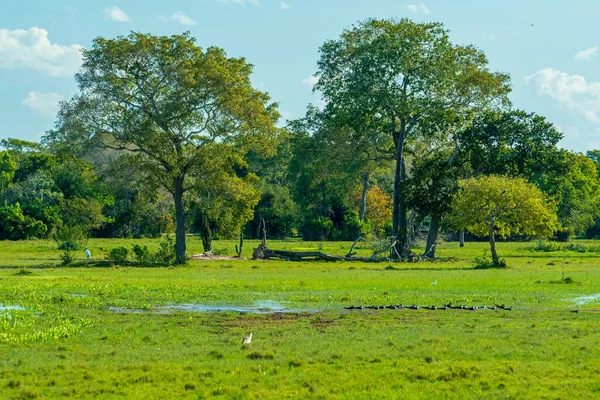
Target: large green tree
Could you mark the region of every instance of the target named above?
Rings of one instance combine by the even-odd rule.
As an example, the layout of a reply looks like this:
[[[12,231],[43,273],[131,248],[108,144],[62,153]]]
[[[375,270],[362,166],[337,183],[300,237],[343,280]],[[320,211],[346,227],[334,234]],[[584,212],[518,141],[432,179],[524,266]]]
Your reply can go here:
[[[8,151],[0,152],[0,194],[10,186],[13,180],[17,167],[16,163],[12,160],[10,155]]]
[[[372,124],[383,128],[373,130],[390,136],[394,143],[396,164],[393,209],[393,234],[396,238],[395,256],[404,256],[408,250],[407,198],[404,183],[406,179],[405,146],[408,141],[446,132],[449,127],[469,118],[471,110],[486,106],[497,100],[504,100],[508,89],[508,77],[504,74],[490,72],[487,67],[487,60],[484,53],[472,46],[459,46],[451,43],[446,29],[439,23],[416,23],[407,19],[398,20],[384,20],[370,19],[344,31],[339,39],[326,42],[320,49],[315,89],[321,91],[327,103],[326,108],[328,113],[343,116],[365,116]]]
[[[192,188],[186,199],[191,205],[193,211],[192,216],[192,222],[202,239],[204,251],[209,254],[212,250],[212,239],[214,231],[228,237],[238,234],[245,223],[252,219],[253,209],[259,201],[260,194],[252,185],[258,178],[253,174],[247,172],[247,165],[234,149],[213,143],[211,151],[206,158],[205,173],[201,179],[196,179]],[[216,151],[221,155],[217,160],[210,155]]]
[[[268,95],[253,88],[250,79],[253,67],[243,58],[229,58],[221,48],[212,47],[202,50],[188,33],[168,37],[132,32],[129,36],[112,39],[97,38],[90,49],[83,51],[83,65],[76,77],[80,92],[61,106],[56,129],[47,133],[44,140],[58,148],[62,145],[82,150],[89,146],[98,146],[136,154],[136,160],[151,176],[157,185],[161,185],[171,193],[175,205],[176,225],[176,263],[186,263],[185,220],[184,194],[194,187],[194,179],[202,179],[207,160],[207,146],[215,144],[235,146],[241,151],[251,146],[263,144],[275,133],[274,124],[278,118],[278,114]],[[219,153],[213,153],[211,157],[218,158]]]
[[[415,160],[409,183],[411,204],[420,212],[431,217],[426,253],[435,256],[435,243],[443,217],[449,209],[452,196],[458,189],[458,179],[464,177],[494,174],[525,178],[530,181],[536,182],[543,178],[563,176],[567,172],[564,151],[557,148],[557,143],[562,139],[562,134],[542,116],[518,110],[486,110],[478,115],[466,127],[454,131],[445,147],[435,142],[434,146],[443,150],[429,151]]]
[[[564,137],[553,124],[547,121],[543,116],[518,110],[512,110],[507,112],[486,112],[477,117],[469,127],[458,134],[461,156],[464,160],[471,176],[494,174],[522,177],[535,184],[557,204],[559,220],[567,239],[569,233],[582,233],[594,223],[594,219],[599,215],[600,194],[594,161],[594,152],[588,152],[588,157],[558,148],[558,142]]]
[[[598,182],[596,166],[592,160],[582,154],[578,154],[565,151],[562,153],[564,170],[557,174],[544,174],[535,177],[534,182],[557,203],[558,217],[563,228],[559,233],[559,239],[568,240],[570,235],[574,233],[579,234],[583,233],[594,224],[594,220],[600,216],[600,186]]]
[[[566,165],[564,161],[563,151],[558,149],[557,144],[564,137],[553,124],[549,122],[542,116],[520,110],[512,110],[503,112],[495,111],[484,112],[475,118],[472,124],[465,129],[458,132],[457,139],[462,156],[470,169],[469,173],[474,176],[479,175],[494,174],[525,177],[527,179],[532,179],[541,174],[561,175],[566,172]]]

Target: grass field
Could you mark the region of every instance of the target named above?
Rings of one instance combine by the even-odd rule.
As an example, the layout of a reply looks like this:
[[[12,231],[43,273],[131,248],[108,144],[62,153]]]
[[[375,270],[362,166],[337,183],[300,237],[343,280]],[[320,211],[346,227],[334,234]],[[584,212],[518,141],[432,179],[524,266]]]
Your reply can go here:
[[[253,261],[192,261],[183,267],[153,268],[107,266],[58,267],[60,253],[51,241],[0,242],[0,398],[210,398],[449,398],[600,398],[600,258],[595,242],[578,241],[575,247],[546,252],[533,250],[537,243],[498,243],[498,251],[510,267],[504,270],[473,270],[473,258],[483,255],[487,243],[468,243],[462,250],[455,242],[439,246],[439,255],[455,261],[387,264]],[[514,306],[514,310],[344,310],[343,306],[400,304],[439,305],[450,302],[463,305],[503,304]],[[181,305],[248,306],[274,305],[297,310],[287,313],[193,312],[167,306]],[[277,249],[317,249],[334,254],[345,254],[351,244],[271,241],[268,246]],[[97,240],[88,242],[94,259],[103,259],[111,248],[139,243],[158,247],[159,240]],[[216,250],[233,255],[235,241],[215,242]],[[188,254],[201,253],[201,241],[189,238]],[[241,339],[253,331],[253,343],[242,348]],[[244,255],[249,256],[256,242],[245,242]],[[371,254],[369,248],[358,248],[361,254]]]

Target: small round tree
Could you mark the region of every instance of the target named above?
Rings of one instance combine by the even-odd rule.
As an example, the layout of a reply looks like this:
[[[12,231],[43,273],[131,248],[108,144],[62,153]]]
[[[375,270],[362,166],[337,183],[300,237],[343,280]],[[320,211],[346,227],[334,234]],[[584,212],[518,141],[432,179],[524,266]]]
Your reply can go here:
[[[558,226],[555,205],[547,201],[541,191],[534,185],[521,178],[513,178],[492,175],[460,180],[459,185],[459,190],[453,199],[450,221],[453,226],[458,229],[465,229],[479,236],[489,236],[493,266],[499,267],[500,263],[496,250],[495,241],[496,235],[503,238],[513,235],[529,235],[550,236],[555,232]]]

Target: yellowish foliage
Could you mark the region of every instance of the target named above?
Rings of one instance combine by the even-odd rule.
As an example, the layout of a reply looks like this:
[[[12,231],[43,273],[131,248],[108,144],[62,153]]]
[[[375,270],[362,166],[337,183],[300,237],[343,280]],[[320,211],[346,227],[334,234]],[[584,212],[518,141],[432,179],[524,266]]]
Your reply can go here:
[[[390,222],[392,217],[392,209],[393,205],[391,196],[384,190],[376,185],[369,188],[367,195],[367,206],[365,216],[375,230],[382,228],[385,224]],[[362,185],[356,187],[356,190],[352,193],[351,202],[353,208],[359,210],[361,205],[362,189]]]
[[[512,178],[494,175],[467,179],[459,181],[459,191],[453,199],[450,223],[458,230],[465,229],[479,236],[488,236],[492,225],[495,234],[501,237],[506,237],[510,235],[529,235],[550,236],[557,230],[558,224],[555,205],[546,201],[542,192],[534,185],[521,178]]]

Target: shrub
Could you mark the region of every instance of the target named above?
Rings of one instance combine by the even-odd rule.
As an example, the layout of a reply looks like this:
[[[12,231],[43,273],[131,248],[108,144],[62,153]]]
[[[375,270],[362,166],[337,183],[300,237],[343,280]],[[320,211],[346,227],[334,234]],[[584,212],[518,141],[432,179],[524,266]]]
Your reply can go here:
[[[72,251],[70,250],[64,250],[60,257],[61,259],[61,265],[63,266],[67,266],[73,263],[74,260],[74,256]]]
[[[227,255],[227,249],[225,248],[213,248],[212,250],[212,254],[216,256],[223,256]]]
[[[21,276],[25,276],[33,274],[32,273],[31,271],[26,269],[25,267],[21,267],[18,272],[13,275]]]
[[[135,262],[144,265],[172,265],[175,260],[175,243],[171,241],[159,243],[159,248],[155,252],[151,252],[146,245],[142,246],[135,244],[132,245],[132,251]]]
[[[166,265],[172,265],[176,259],[175,248],[175,243],[171,241],[165,242],[160,243],[159,248],[154,255],[154,260],[157,264]]]
[[[477,257],[474,259],[474,263],[473,265],[474,269],[481,269],[502,268],[506,268],[507,266],[506,261],[503,259],[499,259],[499,260],[498,264],[494,264],[492,259],[488,257],[486,252],[485,251],[482,257]]]
[[[596,253],[600,252],[600,246],[596,245],[589,244],[587,245],[580,243],[571,243],[565,246],[566,250],[578,252],[583,253],[588,252],[592,253]]]
[[[110,250],[108,257],[108,259],[112,262],[116,264],[121,265],[127,262],[129,251],[126,247],[118,247]]]
[[[354,212],[346,212],[343,227],[341,231],[337,233],[336,238],[338,240],[356,240],[358,237],[367,235],[373,230],[370,223],[366,221],[360,220],[358,213]]]
[[[584,244],[578,243],[570,243],[564,247],[566,248],[564,249],[571,251],[582,253],[584,253],[588,251],[588,249]],[[589,251],[594,251],[591,249],[589,249]]]
[[[537,251],[550,252],[559,251],[563,249],[563,246],[558,243],[554,242],[546,242],[542,240],[539,240],[537,244],[532,248],[532,250]]]
[[[61,250],[68,250],[73,251],[81,249],[79,245],[76,241],[72,240],[66,240],[68,241],[60,242],[58,245],[58,249]]]
[[[133,243],[132,247],[132,251],[134,256],[134,260],[139,263],[142,264],[151,264],[153,261],[153,257],[151,253],[146,245],[142,246]]]

